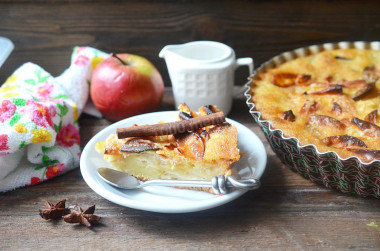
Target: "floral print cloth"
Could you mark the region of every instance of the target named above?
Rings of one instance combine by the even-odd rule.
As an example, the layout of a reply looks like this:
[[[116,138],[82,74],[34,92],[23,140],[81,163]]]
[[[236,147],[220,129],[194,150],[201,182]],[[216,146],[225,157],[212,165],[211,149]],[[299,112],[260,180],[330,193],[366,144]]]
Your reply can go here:
[[[61,75],[55,78],[39,66],[32,63],[25,63],[12,74],[0,88],[0,192],[11,190],[19,187],[33,185],[45,181],[74,168],[79,166],[79,160],[81,151],[78,118],[84,108],[88,99],[91,74],[96,65],[110,55],[90,47],[76,47],[73,52],[70,67]]]

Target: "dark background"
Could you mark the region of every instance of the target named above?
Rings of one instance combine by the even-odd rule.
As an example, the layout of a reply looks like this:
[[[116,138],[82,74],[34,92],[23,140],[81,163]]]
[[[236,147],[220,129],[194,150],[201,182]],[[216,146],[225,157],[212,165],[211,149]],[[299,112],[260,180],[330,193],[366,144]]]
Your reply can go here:
[[[380,40],[380,1],[92,1],[88,0],[76,1],[0,1],[0,36],[8,37],[15,43],[15,49],[0,70],[0,83],[4,82],[8,76],[23,63],[30,61],[39,65],[56,77],[70,65],[70,57],[73,47],[77,45],[88,45],[109,52],[137,54],[149,58],[162,74],[166,87],[171,85],[164,60],[158,57],[158,53],[165,45],[183,43],[196,40],[213,40],[223,42],[234,48],[238,57],[253,57],[257,66],[281,52],[304,46],[328,42],[365,40],[366,41]],[[248,75],[247,69],[243,67],[237,71],[236,81],[244,83]]]

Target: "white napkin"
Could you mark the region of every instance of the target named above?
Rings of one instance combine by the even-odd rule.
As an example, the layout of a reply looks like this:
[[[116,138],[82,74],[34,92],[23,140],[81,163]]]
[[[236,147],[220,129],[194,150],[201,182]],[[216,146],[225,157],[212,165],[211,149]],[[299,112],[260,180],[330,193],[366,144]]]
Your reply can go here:
[[[79,160],[81,151],[78,121],[78,117],[84,109],[89,97],[89,85],[92,72],[97,64],[110,55],[90,47],[76,47],[73,52],[70,67],[59,76],[55,78],[39,66],[32,63],[26,63],[15,71],[0,88],[0,192],[8,191],[19,187],[33,185],[52,178],[74,168],[79,166]],[[88,109],[96,115],[100,115],[95,110]]]

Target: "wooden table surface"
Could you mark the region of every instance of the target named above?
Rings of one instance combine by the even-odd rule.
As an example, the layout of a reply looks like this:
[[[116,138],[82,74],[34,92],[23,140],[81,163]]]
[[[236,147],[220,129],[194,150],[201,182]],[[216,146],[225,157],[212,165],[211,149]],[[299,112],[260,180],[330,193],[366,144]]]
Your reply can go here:
[[[380,200],[348,195],[319,186],[305,179],[282,164],[272,151],[261,131],[249,114],[244,98],[236,98],[229,117],[247,126],[259,136],[266,146],[268,161],[260,190],[248,192],[241,197],[227,204],[204,211],[182,214],[168,214],[148,212],[125,207],[112,203],[93,192],[83,179],[79,168],[51,180],[38,185],[0,194],[0,249],[74,249],[175,250],[250,250],[254,249],[287,250],[380,250]],[[15,44],[15,50],[0,71],[0,83],[24,62],[29,61],[39,64],[54,75],[61,73],[69,64],[71,49],[76,45],[90,45],[106,51],[131,52],[147,57],[155,64],[162,74],[166,84],[165,97],[159,110],[174,110],[169,77],[164,62],[156,55],[164,45],[204,39],[221,41],[232,46],[239,57],[253,57],[257,65],[280,52],[311,44],[349,40],[380,40],[380,6],[377,1],[256,1],[111,1],[41,1],[0,1],[0,35],[10,38]],[[47,222],[38,215],[46,200],[55,202],[65,198],[68,205],[96,206],[96,214],[102,217],[101,221],[91,229],[58,221]],[[100,130],[111,124],[108,120],[82,115],[80,121],[82,148]],[[243,70],[237,72],[237,81],[244,82],[248,73]]]

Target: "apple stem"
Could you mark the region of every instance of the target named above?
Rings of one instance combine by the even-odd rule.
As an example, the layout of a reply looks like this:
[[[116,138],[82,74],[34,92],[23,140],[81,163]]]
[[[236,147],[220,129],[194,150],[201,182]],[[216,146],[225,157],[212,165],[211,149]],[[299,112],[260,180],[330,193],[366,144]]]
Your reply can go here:
[[[125,62],[114,53],[111,53],[111,56],[114,57],[120,61],[123,65],[127,65]]]

